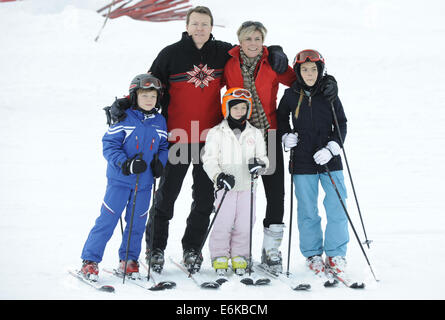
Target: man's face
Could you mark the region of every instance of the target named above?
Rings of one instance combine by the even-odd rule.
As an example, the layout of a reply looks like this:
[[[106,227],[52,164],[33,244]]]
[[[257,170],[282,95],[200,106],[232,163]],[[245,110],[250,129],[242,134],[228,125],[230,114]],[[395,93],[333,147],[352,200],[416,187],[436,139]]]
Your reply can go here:
[[[199,49],[209,40],[211,32],[212,32],[211,19],[209,15],[193,12],[189,18],[189,23],[186,27],[186,30],[193,40],[197,48]]]

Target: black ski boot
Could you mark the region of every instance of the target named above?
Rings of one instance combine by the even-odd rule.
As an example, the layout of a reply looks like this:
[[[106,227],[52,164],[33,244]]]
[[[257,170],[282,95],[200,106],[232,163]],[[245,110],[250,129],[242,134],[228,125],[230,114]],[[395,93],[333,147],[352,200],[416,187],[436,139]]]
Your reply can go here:
[[[165,261],[164,256],[164,252],[163,250],[159,248],[154,248],[151,254],[151,262],[150,259],[150,253],[149,249],[147,249],[146,254],[146,262],[148,266],[149,264],[151,269],[155,272],[160,273],[162,272]]]
[[[203,257],[202,254],[198,254],[197,250],[193,249],[186,249],[184,250],[183,259],[183,263],[184,265],[190,273],[195,273],[200,271],[201,265],[203,261]]]

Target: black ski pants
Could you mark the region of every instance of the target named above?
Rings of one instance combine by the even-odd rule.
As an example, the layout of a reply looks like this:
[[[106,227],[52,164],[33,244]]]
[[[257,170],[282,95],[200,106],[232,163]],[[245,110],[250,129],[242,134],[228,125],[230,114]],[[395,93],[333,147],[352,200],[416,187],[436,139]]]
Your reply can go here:
[[[186,228],[182,240],[182,246],[184,250],[192,248],[198,250],[201,245],[208,228],[210,220],[210,216],[213,210],[214,196],[214,187],[212,182],[204,170],[199,155],[205,143],[182,145],[179,149],[177,144],[170,144],[169,159],[166,165],[157,190],[149,213],[154,223],[153,242],[153,248],[166,249],[169,232],[169,221],[173,218],[175,202],[181,190],[182,184],[191,163],[193,166],[192,177],[193,177],[191,210],[187,219]],[[146,233],[146,239],[147,249],[150,248],[150,224],[147,224]],[[184,211],[186,208],[180,207],[175,210]]]
[[[269,175],[261,175],[267,202],[265,217],[263,221],[263,226],[268,227],[272,224],[283,224],[284,208],[284,197],[285,193],[284,180],[284,162],[282,145],[276,134],[276,130],[270,130],[268,142],[267,144],[268,156],[270,163],[270,168],[275,171]]]

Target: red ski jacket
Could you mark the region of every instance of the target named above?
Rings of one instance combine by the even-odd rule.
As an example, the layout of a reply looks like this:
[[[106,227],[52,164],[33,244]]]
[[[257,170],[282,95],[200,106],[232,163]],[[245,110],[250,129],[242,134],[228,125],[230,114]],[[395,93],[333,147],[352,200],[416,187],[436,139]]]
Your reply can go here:
[[[258,63],[256,71],[255,82],[256,89],[270,125],[271,125],[271,129],[277,129],[277,119],[276,114],[277,102],[276,104],[279,82],[287,86],[291,86],[296,79],[295,73],[291,67],[288,67],[287,71],[282,74],[277,74],[272,68],[268,60],[268,51],[267,47],[263,46],[263,55]],[[227,88],[236,87],[244,87],[244,83],[241,69],[240,46],[236,46],[228,52],[232,56],[225,66],[224,71],[224,77],[227,87]]]

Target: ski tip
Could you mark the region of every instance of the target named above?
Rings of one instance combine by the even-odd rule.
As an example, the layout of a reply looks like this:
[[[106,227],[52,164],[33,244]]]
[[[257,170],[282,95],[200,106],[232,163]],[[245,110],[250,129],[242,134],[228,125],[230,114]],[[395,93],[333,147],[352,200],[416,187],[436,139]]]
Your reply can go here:
[[[216,282],[203,282],[200,286],[201,288],[210,289],[215,289],[219,288],[220,285]]]
[[[338,285],[338,280],[334,279],[332,280],[328,280],[324,283],[324,287],[329,288],[334,287]]]
[[[246,285],[253,285],[255,284],[253,280],[254,279],[248,278],[244,278],[240,280],[240,282]]]
[[[263,279],[258,279],[257,282],[256,280],[254,284],[257,285],[266,285],[270,284],[271,280],[270,282],[270,279],[265,278]]]
[[[297,285],[297,286],[293,288],[293,290],[298,291],[306,291],[311,289],[311,285],[309,284],[301,284]]]
[[[149,288],[148,289],[148,290],[153,291],[159,291],[167,289],[172,289],[176,287],[176,283],[172,281],[163,281]]]
[[[224,278],[220,278],[215,281],[220,285],[221,285],[228,281],[229,280]]]
[[[365,283],[359,282],[356,282],[352,283],[349,287],[353,289],[364,289],[365,287]]]
[[[99,290],[105,292],[113,293],[115,292],[115,288],[111,286],[107,285],[105,285],[101,287],[100,286]]]

